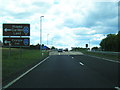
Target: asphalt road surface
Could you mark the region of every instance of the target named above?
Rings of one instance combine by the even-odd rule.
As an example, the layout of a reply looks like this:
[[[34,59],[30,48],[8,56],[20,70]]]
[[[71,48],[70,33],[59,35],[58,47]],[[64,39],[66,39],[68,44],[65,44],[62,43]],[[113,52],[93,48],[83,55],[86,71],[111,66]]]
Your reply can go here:
[[[47,60],[41,64],[34,69],[19,80],[13,84],[9,87],[7,88],[113,88],[118,87],[119,83],[119,75],[120,75],[118,71],[119,70],[118,66],[120,66],[120,63],[117,63],[108,61],[101,59],[95,58],[88,56],[84,55],[81,53],[80,53],[77,55],[72,54],[68,54],[62,55],[62,53],[57,53],[57,55],[55,55],[52,51],[53,55],[51,54]]]

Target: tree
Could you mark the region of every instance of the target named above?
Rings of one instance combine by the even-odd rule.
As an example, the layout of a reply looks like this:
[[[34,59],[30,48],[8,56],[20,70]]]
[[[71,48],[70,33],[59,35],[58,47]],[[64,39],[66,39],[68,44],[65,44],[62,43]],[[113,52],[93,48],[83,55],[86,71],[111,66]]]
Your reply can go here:
[[[93,47],[92,50],[98,50],[100,48],[96,47]]]
[[[108,34],[106,38],[102,39],[101,43],[100,41],[100,45],[102,49],[102,50],[107,51],[120,51],[120,49],[118,48],[120,45],[120,33],[119,31],[117,35],[115,34]]]
[[[39,42],[36,46],[35,44],[36,49],[40,49],[40,45]]]
[[[2,47],[2,41],[0,39],[0,47]]]
[[[117,44],[117,48],[120,53],[120,30],[117,35],[117,39],[116,39],[118,43]]]
[[[51,49],[55,49],[54,45],[53,47],[52,45]]]
[[[106,39],[102,39],[102,41],[100,43],[101,49],[104,50],[105,50],[105,45]]]

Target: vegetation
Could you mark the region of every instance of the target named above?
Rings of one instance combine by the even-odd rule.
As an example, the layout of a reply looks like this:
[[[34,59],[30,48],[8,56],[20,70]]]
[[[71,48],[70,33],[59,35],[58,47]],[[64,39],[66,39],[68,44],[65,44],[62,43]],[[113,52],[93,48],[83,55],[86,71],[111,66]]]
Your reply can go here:
[[[106,38],[104,38],[100,43],[100,47],[101,45],[102,50],[107,51],[115,51],[120,52],[120,30],[117,35],[115,34],[108,34]]]
[[[99,49],[98,47],[93,47],[92,50],[96,50],[95,51]]]
[[[42,51],[42,52],[39,50],[33,50],[25,49],[11,48],[11,51],[9,55],[9,48],[2,48],[2,68],[3,66],[2,70],[3,78],[2,76],[3,80],[3,81],[10,77],[15,75],[16,73],[20,72],[28,67],[33,65],[42,60],[49,55],[49,52],[45,51]],[[42,54],[43,52],[43,56]]]
[[[83,54],[95,56],[99,57],[104,58],[115,60],[118,60],[116,61],[120,60],[120,56],[117,54],[111,54],[98,52],[89,51],[85,48],[74,47],[73,49],[72,47],[72,51],[79,51],[83,53]],[[100,49],[97,47],[93,47],[92,50],[96,50],[95,51]]]
[[[78,51],[85,50],[89,50],[89,47],[88,49],[86,48],[76,47],[72,47],[72,50],[70,51]]]
[[[40,50],[41,45],[39,43],[35,45],[31,45],[28,47],[21,47],[24,49],[28,49],[32,50],[32,49],[36,50]],[[43,49],[48,50],[51,49],[43,44],[42,45],[42,50],[45,50]],[[14,48],[20,48],[18,47],[11,47]],[[44,48],[45,46],[46,48],[47,49]],[[3,45],[3,47],[4,47],[4,46]]]
[[[26,49],[36,49],[40,50],[40,46],[42,50],[45,50],[43,49],[47,50],[51,49],[43,44],[42,45],[42,46],[39,44],[35,45],[30,45],[30,47]],[[46,48],[44,48],[44,47],[45,47]]]
[[[118,61],[120,61],[120,56],[117,54],[113,54],[115,55],[111,54],[105,53],[94,52],[83,50],[81,52],[87,55],[90,55],[99,57],[103,58],[110,59]]]
[[[54,45],[53,47],[52,45],[51,49],[55,49]]]

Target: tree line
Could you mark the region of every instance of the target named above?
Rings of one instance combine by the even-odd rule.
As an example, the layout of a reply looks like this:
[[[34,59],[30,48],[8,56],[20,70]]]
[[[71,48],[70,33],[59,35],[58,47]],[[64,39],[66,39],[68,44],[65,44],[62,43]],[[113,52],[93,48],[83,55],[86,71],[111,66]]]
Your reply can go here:
[[[118,34],[108,34],[106,38],[102,39],[101,43],[100,41],[100,46],[103,51],[113,51],[120,52],[120,32],[119,30]]]
[[[32,49],[41,50],[39,49],[45,50],[49,50],[51,49],[47,46],[43,44],[42,45],[38,44],[34,45],[30,45],[29,47],[23,47],[21,48],[28,49]]]
[[[101,46],[99,47],[92,47],[91,50],[95,50],[96,51],[100,50],[105,51],[111,51],[120,52],[120,32],[119,30],[118,34],[108,34],[106,38],[102,39],[99,45]],[[82,48],[78,47],[72,47],[72,51],[76,51],[85,50],[89,50],[89,48],[84,48],[80,47]]]
[[[85,48],[79,47],[72,47],[72,50],[70,51],[78,51],[85,50],[89,50],[89,48]]]

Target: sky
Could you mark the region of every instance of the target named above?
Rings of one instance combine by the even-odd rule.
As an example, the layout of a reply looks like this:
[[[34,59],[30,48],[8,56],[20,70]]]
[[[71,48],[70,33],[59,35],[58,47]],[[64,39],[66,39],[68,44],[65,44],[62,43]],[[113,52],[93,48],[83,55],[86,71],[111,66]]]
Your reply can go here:
[[[30,25],[30,44],[36,45],[36,44],[40,43],[40,16],[45,16],[43,17],[42,18],[42,43],[49,46],[49,47],[54,46],[57,48],[66,48],[77,47],[81,47],[85,48],[85,44],[89,44],[90,49],[91,48],[97,46],[99,47],[99,45],[102,39],[106,37],[107,34],[116,34],[118,31],[118,1],[116,0],[107,0],[107,2],[104,1],[106,0],[97,0],[97,2],[94,0],[0,0],[0,39],[2,42],[2,24],[5,23],[29,23]]]

